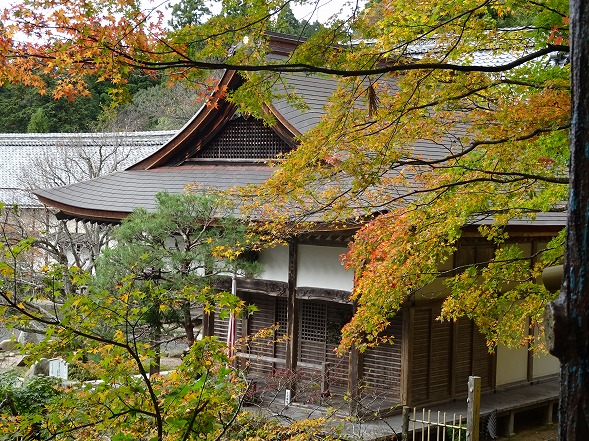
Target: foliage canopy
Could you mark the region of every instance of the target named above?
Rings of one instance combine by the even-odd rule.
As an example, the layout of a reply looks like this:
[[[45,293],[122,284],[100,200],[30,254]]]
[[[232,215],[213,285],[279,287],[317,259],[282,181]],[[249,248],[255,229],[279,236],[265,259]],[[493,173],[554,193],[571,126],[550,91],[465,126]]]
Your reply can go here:
[[[97,262],[96,276],[62,265],[42,267],[43,283],[36,286],[23,282],[20,260],[31,248],[31,239],[2,242],[0,313],[0,326],[43,332],[42,342],[24,345],[30,363],[42,357],[63,357],[69,364],[74,382],[61,385],[35,380],[20,388],[16,378],[7,374],[0,385],[0,393],[10,397],[11,406],[6,406],[2,396],[0,435],[13,439],[24,436],[39,439],[63,439],[164,440],[219,439],[237,417],[246,388],[244,380],[232,366],[225,343],[214,338],[195,339],[191,314],[198,310],[216,309],[219,314],[239,313],[244,308],[243,301],[217,288],[213,283],[223,274],[255,270],[256,266],[237,258],[253,237],[246,234],[246,227],[227,214],[228,207],[219,198],[200,194],[172,195],[158,194],[159,207],[153,214],[138,209],[116,231],[116,245]],[[190,348],[178,369],[159,375],[159,348],[161,343],[174,336],[168,318],[174,310],[181,311],[179,320],[189,335]],[[38,405],[25,401],[35,399]]]
[[[287,56],[267,58],[270,47],[267,31],[290,2],[279,0],[226,2],[221,12],[202,23],[165,33],[160,16],[142,10],[136,0],[75,1],[26,0],[5,11],[1,42],[0,79],[11,82],[25,82],[46,91],[44,75],[60,77],[52,95],[58,98],[87,93],[84,81],[88,73],[122,87],[133,70],[168,71],[176,78],[192,80],[208,69],[238,68],[249,81],[237,93],[228,95],[247,113],[268,119],[262,105],[276,95],[276,84],[285,85],[280,93],[296,102],[296,90],[289,86],[288,75],[295,73],[332,75],[340,80],[321,124],[301,137],[301,146],[285,160],[280,172],[258,192],[259,204],[269,200],[278,226],[293,204],[303,213],[323,213],[325,221],[370,220],[358,234],[345,261],[358,274],[353,298],[360,305],[355,319],[345,330],[345,343],[374,343],[392,315],[435,277],[457,247],[465,226],[482,217],[493,220],[478,232],[498,249],[486,268],[475,267],[451,278],[452,294],[444,304],[444,318],[465,315],[475,320],[492,343],[519,344],[530,336],[524,324],[530,316],[534,325],[542,326],[542,305],[553,296],[535,283],[542,268],[560,259],[564,236],[560,235],[532,260],[508,243],[508,225],[512,219],[533,219],[539,212],[564,211],[567,189],[567,132],[569,125],[568,6],[566,0],[528,1],[523,0],[423,1],[411,4],[395,0],[371,2],[362,10],[352,4],[342,6],[352,12],[345,18],[335,17]],[[442,154],[417,148],[425,142],[445,146]],[[500,28],[510,21],[525,26]],[[512,289],[510,282],[522,282]]]
[[[248,226],[233,217],[231,205],[222,197],[197,192],[185,194],[160,193],[156,196],[157,208],[153,213],[139,207],[114,230],[113,239],[118,245],[104,251],[97,262],[95,285],[107,291],[115,291],[121,280],[127,280],[130,285],[144,293],[142,314],[142,321],[150,324],[150,337],[157,348],[162,337],[163,325],[176,323],[182,326],[189,347],[196,341],[195,328],[198,321],[195,315],[195,305],[200,305],[200,315],[213,312],[218,307],[222,316],[232,311],[237,313],[244,308],[243,302],[231,295],[223,295],[215,288],[222,277],[247,275],[251,277],[259,271],[260,264],[239,257],[258,246],[257,239],[249,230]]]

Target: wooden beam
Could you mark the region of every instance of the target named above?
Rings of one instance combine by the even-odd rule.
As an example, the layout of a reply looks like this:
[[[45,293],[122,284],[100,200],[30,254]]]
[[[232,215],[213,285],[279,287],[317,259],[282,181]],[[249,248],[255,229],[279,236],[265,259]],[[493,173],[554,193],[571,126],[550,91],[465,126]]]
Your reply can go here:
[[[322,300],[330,302],[335,302],[340,303],[351,304],[350,295],[352,294],[348,291],[338,290],[334,289],[322,288],[298,287],[296,290],[296,296],[298,299],[313,300]]]
[[[287,282],[253,279],[239,278],[239,290],[248,293],[256,293],[276,297],[287,297],[288,284]],[[216,282],[215,288],[229,291],[231,286],[231,277],[224,277]]]

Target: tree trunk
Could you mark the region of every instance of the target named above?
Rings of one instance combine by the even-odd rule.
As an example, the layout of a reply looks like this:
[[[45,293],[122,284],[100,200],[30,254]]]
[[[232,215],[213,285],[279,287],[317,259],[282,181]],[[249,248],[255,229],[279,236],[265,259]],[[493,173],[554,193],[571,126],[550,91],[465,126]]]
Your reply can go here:
[[[582,0],[570,0],[571,74],[572,104],[570,148],[571,152],[569,205],[563,286],[558,299],[549,306],[554,323],[550,344],[550,352],[558,357],[561,363],[561,387],[559,413],[559,441],[578,441],[589,440],[589,264],[589,79],[587,74],[589,70],[589,3]]]
[[[161,318],[160,311],[161,302],[158,297],[154,303],[154,316],[153,323],[151,323],[152,328],[151,343],[151,347],[154,352],[154,356],[150,363],[150,367],[149,371],[150,375],[160,374],[161,360],[161,352],[162,328],[163,326]]]
[[[186,336],[187,344],[189,348],[194,344],[195,340],[194,326],[194,322],[192,316],[191,306],[191,302],[187,300],[184,300],[181,306],[182,316],[182,325],[185,331]],[[183,277],[187,278],[190,272],[190,261],[184,261],[181,266],[180,271]],[[186,243],[184,251],[186,253],[190,252],[190,247],[189,248]]]
[[[161,367],[161,342],[160,344],[161,333],[157,332],[154,337],[154,339],[152,342],[152,349],[154,350],[155,354],[153,358],[150,363],[150,367],[149,372],[150,376],[155,375],[160,373]]]
[[[186,338],[189,349],[195,341],[194,324],[192,317],[191,310],[191,305],[189,301],[183,302],[182,309],[183,319],[182,323],[186,334]]]

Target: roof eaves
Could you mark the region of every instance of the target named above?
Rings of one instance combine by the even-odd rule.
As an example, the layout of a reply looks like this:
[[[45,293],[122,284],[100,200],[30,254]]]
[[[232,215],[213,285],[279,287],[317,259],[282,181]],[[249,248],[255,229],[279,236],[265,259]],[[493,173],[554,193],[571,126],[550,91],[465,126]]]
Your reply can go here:
[[[118,223],[129,215],[129,213],[117,211],[93,210],[76,207],[58,202],[45,197],[36,192],[34,192],[38,199],[46,206],[50,206],[58,210],[57,218],[62,219],[83,219],[87,221],[93,221],[103,223]]]
[[[207,140],[214,134],[210,129],[209,125],[216,116],[224,120],[233,114],[235,106],[224,100],[224,98],[228,90],[236,89],[244,81],[236,71],[226,71],[221,79],[217,88],[210,96],[206,103],[202,106],[192,119],[188,121],[180,131],[157,151],[146,158],[127,168],[126,170],[146,170],[168,165],[177,159],[179,152],[184,150],[185,144],[195,140],[197,133],[205,127],[208,127]],[[216,127],[217,129],[221,126],[217,123]],[[202,140],[198,141],[202,144]],[[184,156],[180,159],[185,159]]]
[[[294,127],[272,104],[269,104],[264,106],[271,115],[275,117],[279,125],[276,127],[274,127],[275,132],[287,143],[292,146],[295,144],[292,138],[297,138],[301,136],[301,132]]]

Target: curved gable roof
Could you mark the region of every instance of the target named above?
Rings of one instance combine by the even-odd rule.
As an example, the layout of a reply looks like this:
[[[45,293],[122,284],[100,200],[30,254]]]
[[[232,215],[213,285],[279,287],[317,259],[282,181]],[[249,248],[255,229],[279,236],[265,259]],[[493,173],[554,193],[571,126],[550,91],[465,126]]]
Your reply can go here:
[[[133,165],[127,170],[148,170],[168,166],[178,166],[206,145],[227,123],[234,115],[236,111],[236,106],[225,99],[227,92],[235,90],[243,84],[243,78],[235,71],[226,71],[205,105],[204,104],[189,122],[169,141],[156,152]],[[324,106],[336,87],[336,81],[329,78],[299,74],[287,74],[288,87],[302,96],[307,106],[303,111],[292,105],[285,99],[280,99],[273,103],[263,105],[264,109],[275,118],[276,123],[271,129],[285,142],[293,148],[296,144],[296,138],[318,124],[324,113]],[[276,90],[280,93],[290,92],[285,90]],[[286,87],[281,84],[275,87]]]
[[[124,218],[136,207],[155,208],[155,194],[160,191],[181,192],[188,184],[225,189],[237,186],[260,183],[267,179],[274,170],[261,159],[247,159],[252,157],[216,159],[198,158],[198,154],[227,127],[236,113],[236,106],[224,98],[228,91],[234,91],[243,84],[243,79],[236,71],[226,71],[208,101],[178,133],[156,151],[123,171],[91,180],[52,189],[34,191],[35,195],[45,204],[59,209],[63,217],[110,222],[116,222]],[[326,102],[335,89],[337,81],[321,77],[314,77],[296,74],[288,74],[288,87],[300,94],[307,103],[307,108],[302,110],[281,99],[263,108],[276,119],[276,124],[258,131],[268,138],[268,130],[274,131],[274,144],[278,138],[292,149],[296,144],[296,138],[317,124],[323,115]]]

